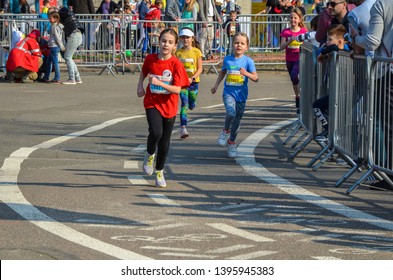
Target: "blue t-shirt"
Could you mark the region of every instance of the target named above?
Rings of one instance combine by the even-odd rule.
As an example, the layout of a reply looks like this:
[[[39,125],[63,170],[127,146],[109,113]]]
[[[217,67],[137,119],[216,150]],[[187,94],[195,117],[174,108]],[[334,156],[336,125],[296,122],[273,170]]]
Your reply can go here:
[[[250,57],[244,55],[240,58],[236,58],[232,55],[230,55],[225,57],[223,63],[222,70],[226,72],[223,95],[228,94],[235,98],[236,102],[245,102],[248,97],[248,78],[240,74],[240,68],[246,69],[246,71],[251,73],[256,71],[255,65],[253,61]]]

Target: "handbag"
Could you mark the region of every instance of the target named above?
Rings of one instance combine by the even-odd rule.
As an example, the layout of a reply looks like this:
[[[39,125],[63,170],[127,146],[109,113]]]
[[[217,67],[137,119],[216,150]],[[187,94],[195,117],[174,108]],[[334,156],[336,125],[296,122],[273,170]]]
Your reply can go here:
[[[11,35],[11,46],[10,50],[13,49],[16,45],[18,43],[23,40],[24,36],[24,34],[17,28],[15,20],[14,22],[13,20],[11,30],[12,28]]]

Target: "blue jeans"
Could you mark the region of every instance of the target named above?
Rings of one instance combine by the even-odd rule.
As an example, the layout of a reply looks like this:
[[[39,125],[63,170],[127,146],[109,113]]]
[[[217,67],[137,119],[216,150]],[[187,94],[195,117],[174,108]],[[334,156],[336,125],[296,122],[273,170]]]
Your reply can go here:
[[[80,80],[80,75],[77,67],[75,63],[72,58],[75,52],[82,42],[82,33],[78,31],[71,34],[67,39],[66,49],[64,54],[64,58],[66,63],[69,77],[69,79],[74,81],[76,80]]]
[[[246,102],[237,102],[233,97],[228,94],[224,94],[223,96],[223,100],[226,111],[224,127],[225,130],[230,130],[230,136],[229,141],[231,141],[235,142],[238,132],[240,126],[240,122],[243,116],[245,109]]]
[[[50,54],[48,58],[46,63],[44,80],[49,80],[50,75],[52,71],[52,64],[54,67],[55,75],[53,80],[56,81],[60,81],[60,70],[58,60],[58,55],[60,51],[60,48],[58,47],[51,47],[50,50]]]

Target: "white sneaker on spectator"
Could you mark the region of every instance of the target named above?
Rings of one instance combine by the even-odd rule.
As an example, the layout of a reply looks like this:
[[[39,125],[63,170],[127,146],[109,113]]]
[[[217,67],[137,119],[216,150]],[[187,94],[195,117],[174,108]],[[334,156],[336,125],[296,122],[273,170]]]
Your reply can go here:
[[[76,84],[75,80],[73,80],[69,79],[69,80],[62,82],[62,84],[67,85],[76,85]]]

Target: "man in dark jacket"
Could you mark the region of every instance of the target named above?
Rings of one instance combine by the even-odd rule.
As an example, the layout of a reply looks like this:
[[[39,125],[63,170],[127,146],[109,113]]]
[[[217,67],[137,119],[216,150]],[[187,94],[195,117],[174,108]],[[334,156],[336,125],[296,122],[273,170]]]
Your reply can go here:
[[[73,12],[76,14],[94,14],[95,12],[94,3],[93,5],[93,0],[69,0],[68,2],[68,6],[71,7],[72,7]]]

